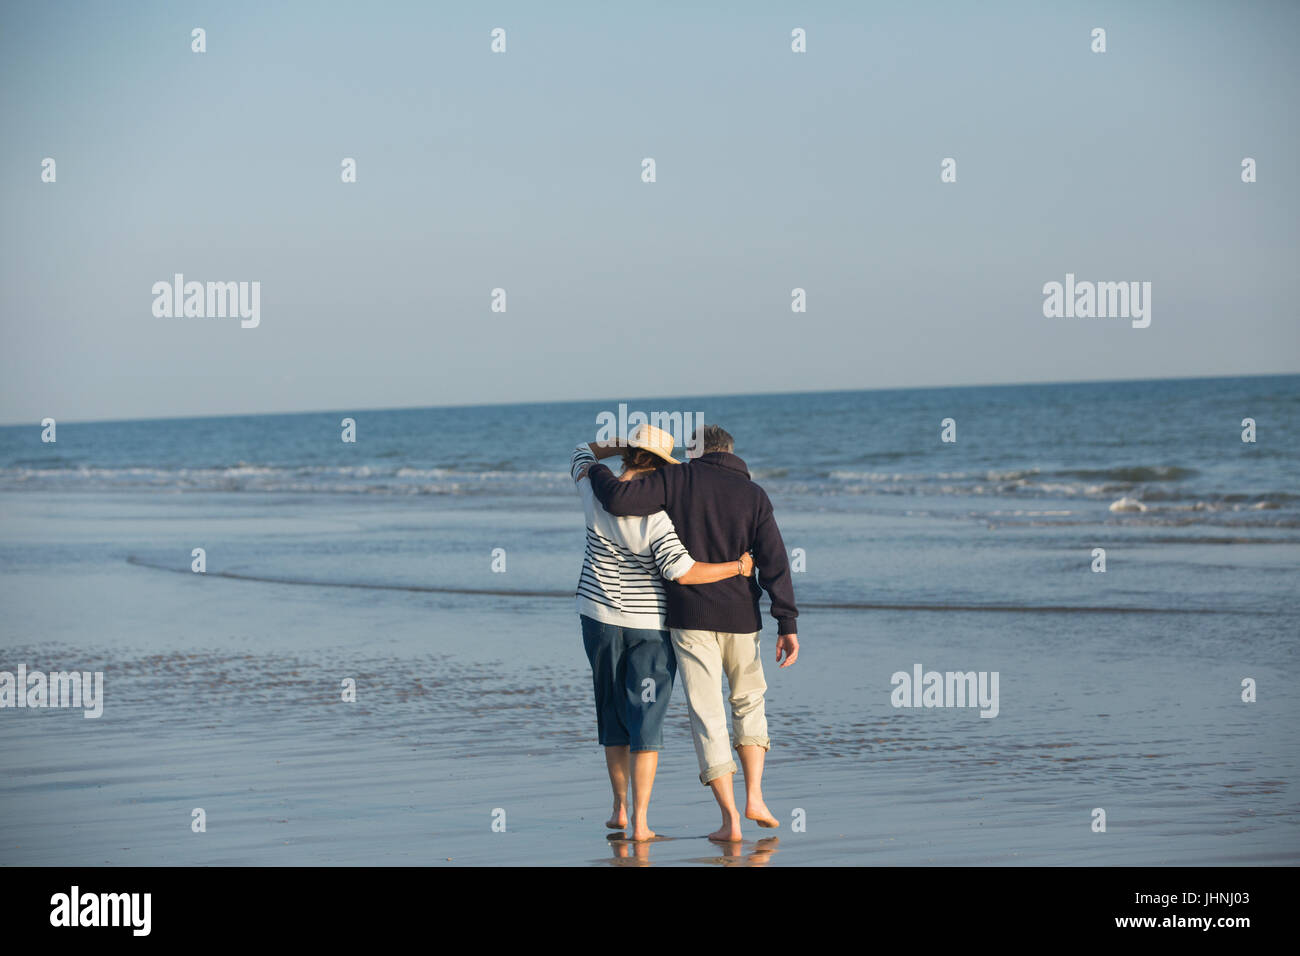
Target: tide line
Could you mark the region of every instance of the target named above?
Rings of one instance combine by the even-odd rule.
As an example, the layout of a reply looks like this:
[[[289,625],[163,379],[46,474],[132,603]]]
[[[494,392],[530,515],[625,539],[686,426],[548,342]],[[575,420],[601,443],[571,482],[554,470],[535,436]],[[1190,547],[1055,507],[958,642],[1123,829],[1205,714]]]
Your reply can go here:
[[[1270,614],[1274,612],[1221,609],[1080,606],[1072,605],[943,604],[798,601],[799,609],[868,611],[970,612],[1019,613],[1148,614],[1191,615],[1214,614]],[[249,582],[323,588],[347,588],[367,590],[525,598],[573,599],[573,591],[525,590],[310,580],[242,574],[228,571],[206,571],[201,576]],[[127,556],[127,564],[148,569],[190,575],[196,574],[188,568],[169,567],[148,562],[135,556]]]

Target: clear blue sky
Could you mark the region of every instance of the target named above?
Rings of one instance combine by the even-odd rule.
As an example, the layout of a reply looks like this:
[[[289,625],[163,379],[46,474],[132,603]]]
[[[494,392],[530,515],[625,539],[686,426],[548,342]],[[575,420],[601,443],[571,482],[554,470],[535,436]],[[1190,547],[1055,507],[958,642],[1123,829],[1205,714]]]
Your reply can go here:
[[[6,4],[0,17],[3,347],[0,351],[0,421],[14,422],[567,399],[1300,371],[1298,3],[797,3],[90,3]],[[1152,281],[1153,324],[1142,331],[1116,320],[1043,318],[1041,287],[1070,271],[1082,279]],[[244,331],[235,320],[155,319],[151,286],[179,271],[189,279],[261,281],[261,328]],[[791,315],[790,289],[808,289],[808,314]],[[342,157],[358,160],[359,183],[339,183]],[[489,53],[490,30],[507,29],[508,53]],[[939,162],[957,159],[958,183],[939,183]],[[791,28],[807,29],[808,53],[790,53]],[[1090,30],[1107,29],[1108,53],[1090,53]],[[507,289],[509,312],[489,312],[492,288]],[[1240,182],[1242,157],[1258,160],[1258,183]],[[208,53],[190,53],[192,27],[206,28]],[[657,159],[658,183],[640,182],[642,157]],[[40,183],[43,157],[57,160],[57,184]]]

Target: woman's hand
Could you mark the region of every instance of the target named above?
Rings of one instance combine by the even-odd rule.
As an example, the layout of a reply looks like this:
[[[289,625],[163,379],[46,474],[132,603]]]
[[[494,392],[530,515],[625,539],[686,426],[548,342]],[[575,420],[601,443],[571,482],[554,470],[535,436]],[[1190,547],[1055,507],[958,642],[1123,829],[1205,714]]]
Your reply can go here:
[[[699,585],[719,582],[738,575],[748,577],[753,574],[753,560],[750,554],[746,553],[736,561],[728,561],[713,563],[695,562],[686,573],[671,579],[682,585]]]

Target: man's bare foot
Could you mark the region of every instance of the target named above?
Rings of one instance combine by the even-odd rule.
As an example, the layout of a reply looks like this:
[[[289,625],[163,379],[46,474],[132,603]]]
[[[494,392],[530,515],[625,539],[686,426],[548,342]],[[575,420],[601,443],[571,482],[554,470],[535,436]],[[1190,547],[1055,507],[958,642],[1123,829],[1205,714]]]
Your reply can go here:
[[[745,811],[745,818],[757,822],[760,827],[767,828],[778,828],[781,824],[770,812],[760,797],[759,799],[747,800],[747,805]]]
[[[640,824],[633,828],[631,839],[635,842],[646,842],[655,839],[656,835],[654,831],[650,830],[648,826],[644,824]]]
[[[606,827],[610,829],[619,830],[625,829],[627,825],[627,815],[626,806],[616,806],[613,810],[610,819],[606,821]]]
[[[740,819],[737,817],[726,822],[716,831],[708,835],[708,839],[715,842],[723,843],[740,842],[743,838],[741,832]]]

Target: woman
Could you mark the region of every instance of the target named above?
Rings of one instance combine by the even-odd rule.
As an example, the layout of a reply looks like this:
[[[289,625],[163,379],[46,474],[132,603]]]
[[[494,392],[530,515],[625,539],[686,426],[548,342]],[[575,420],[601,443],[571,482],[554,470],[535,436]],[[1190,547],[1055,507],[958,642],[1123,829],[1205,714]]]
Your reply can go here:
[[[580,444],[573,454],[571,472],[584,505],[587,532],[584,561],[576,595],[585,648],[592,667],[599,741],[604,747],[613,797],[613,812],[605,826],[622,830],[628,825],[627,800],[630,777],[633,794],[632,840],[645,841],[655,837],[646,821],[662,738],[662,727],[676,672],[676,660],[666,622],[666,603],[662,578],[686,585],[703,584],[752,573],[752,558],[747,553],[734,561],[718,564],[695,562],[679,540],[669,516],[661,511],[647,517],[616,517],[607,513],[595,498],[585,472],[598,458],[623,455],[622,482],[677,462],[672,456],[673,438],[654,426],[638,425],[622,445]]]

